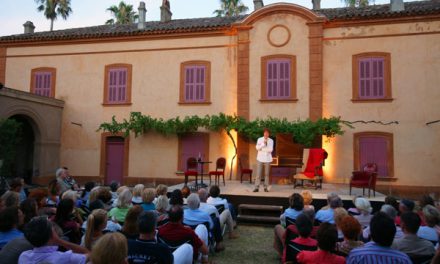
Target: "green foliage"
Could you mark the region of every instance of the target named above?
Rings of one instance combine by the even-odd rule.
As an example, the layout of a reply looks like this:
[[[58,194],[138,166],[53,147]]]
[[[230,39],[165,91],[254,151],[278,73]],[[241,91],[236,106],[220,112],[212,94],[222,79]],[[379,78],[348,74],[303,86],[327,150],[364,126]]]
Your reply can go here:
[[[72,12],[71,5],[71,0],[35,0],[35,1],[38,5],[37,10],[40,12],[44,12],[45,17],[50,20],[51,20],[50,31],[53,31],[53,26],[54,20],[56,20],[58,16],[61,16],[65,21]]]
[[[241,0],[220,0],[220,2],[221,8],[212,12],[218,17],[229,17],[241,15],[245,13],[249,8],[245,5],[243,4]]]
[[[365,7],[369,5],[371,1],[373,4],[374,2],[374,0],[343,0],[343,2],[347,5],[345,6],[352,7]]]
[[[16,157],[16,148],[17,144],[21,142],[22,129],[20,123],[12,119],[0,119],[0,160],[3,160],[3,165],[0,170],[0,176],[9,177],[12,171],[12,167]]]
[[[111,14],[114,18],[115,19],[110,19],[106,21],[106,24],[129,24],[133,23],[138,19],[138,15],[134,10],[133,5],[127,4],[123,1],[121,1],[118,6],[114,5],[113,5],[106,9],[111,13]]]

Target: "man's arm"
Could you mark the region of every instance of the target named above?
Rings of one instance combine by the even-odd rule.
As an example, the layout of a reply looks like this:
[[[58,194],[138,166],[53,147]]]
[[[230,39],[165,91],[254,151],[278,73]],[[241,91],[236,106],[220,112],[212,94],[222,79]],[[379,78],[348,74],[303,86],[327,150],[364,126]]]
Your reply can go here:
[[[76,253],[83,254],[88,254],[90,253],[88,249],[79,245],[60,239],[55,230],[53,230],[52,233],[52,237],[49,243],[53,245],[56,245],[61,246]]]
[[[257,141],[256,148],[257,151],[261,151],[263,149],[264,145],[264,143],[261,139],[260,137]]]

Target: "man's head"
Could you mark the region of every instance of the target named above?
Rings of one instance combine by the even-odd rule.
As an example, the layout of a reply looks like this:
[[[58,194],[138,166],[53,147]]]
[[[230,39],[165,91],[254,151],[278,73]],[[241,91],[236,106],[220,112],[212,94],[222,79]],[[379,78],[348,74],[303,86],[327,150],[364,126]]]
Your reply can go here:
[[[370,229],[372,240],[381,246],[386,247],[390,247],[394,239],[396,231],[396,227],[393,219],[383,212],[378,212],[372,217],[370,224]]]
[[[214,185],[210,187],[209,194],[211,197],[215,198],[219,197],[220,193],[220,188],[218,187],[220,186]]]
[[[7,232],[22,225],[24,217],[22,211],[16,206],[10,206],[12,207],[7,207],[1,211],[0,212],[0,232]]]
[[[406,212],[401,214],[401,224],[402,230],[406,233],[412,234],[416,234],[421,224],[421,220],[418,214],[413,212]]]
[[[112,181],[110,184],[111,193],[112,192],[116,192],[119,187],[119,183],[115,181]]]
[[[395,219],[397,215],[397,211],[396,210],[393,206],[388,204],[383,204],[380,210],[380,211],[384,213],[390,217],[390,218],[394,220]]]
[[[303,210],[304,206],[304,201],[303,197],[299,194],[297,193],[293,193],[289,198],[289,200],[290,208],[295,209],[293,210],[299,211]]]
[[[47,217],[42,216],[40,217],[36,217],[31,220],[26,226],[24,230],[24,235],[27,240],[35,247],[41,247],[47,245],[50,240],[52,236],[52,226],[51,222],[47,219]]]
[[[190,209],[194,210],[199,208],[200,204],[200,199],[198,195],[199,194],[193,193],[189,195],[187,199],[187,203],[189,208]]]
[[[413,211],[415,206],[415,205],[414,201],[407,199],[402,199],[399,204],[399,209],[400,213],[409,212]]]
[[[184,213],[182,207],[179,205],[173,205],[168,212],[169,220],[170,222],[177,223],[181,221],[182,221]]]
[[[327,196],[327,204],[330,205],[330,202],[332,198],[337,197],[338,197],[338,194],[334,192],[330,192],[332,193],[328,193]]]
[[[142,212],[138,218],[138,229],[140,234],[150,234],[155,232],[156,228],[157,219],[156,214],[152,211],[144,211],[146,212]]]
[[[337,230],[335,226],[329,223],[323,222],[320,226],[317,232],[318,247],[322,250],[327,251],[331,251],[335,248],[338,237],[338,235]]]
[[[204,188],[202,188],[198,190],[198,194],[201,202],[204,203],[206,203],[207,199],[209,195],[206,189]]]
[[[269,129],[268,128],[264,128],[263,131],[264,138],[268,139],[267,138],[269,137],[270,133]]]
[[[310,218],[304,214],[300,214],[296,219],[296,226],[301,237],[305,238],[309,237],[311,233],[313,228],[313,224]]]
[[[339,207],[342,207],[343,205],[341,198],[338,196],[334,197],[332,197],[329,204],[330,208],[335,209]]]

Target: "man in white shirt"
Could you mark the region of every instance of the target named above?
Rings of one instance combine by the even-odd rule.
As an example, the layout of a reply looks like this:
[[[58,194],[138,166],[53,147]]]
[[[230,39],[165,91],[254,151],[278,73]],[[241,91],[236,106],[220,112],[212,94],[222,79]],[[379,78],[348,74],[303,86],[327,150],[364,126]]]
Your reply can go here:
[[[270,164],[272,161],[272,157],[273,145],[274,145],[273,141],[269,136],[269,130],[265,127],[263,137],[258,138],[256,146],[257,152],[258,150],[257,157],[257,174],[255,182],[255,188],[253,192],[258,192],[263,170],[264,165],[265,171],[264,192],[268,192],[267,188],[269,183],[269,178]]]

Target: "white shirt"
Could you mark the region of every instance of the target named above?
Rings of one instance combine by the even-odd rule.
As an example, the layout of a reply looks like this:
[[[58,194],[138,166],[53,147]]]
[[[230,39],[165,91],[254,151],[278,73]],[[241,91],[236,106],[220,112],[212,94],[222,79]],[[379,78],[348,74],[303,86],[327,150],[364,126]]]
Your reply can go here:
[[[210,204],[215,206],[221,204],[223,204],[225,209],[229,209],[228,201],[225,199],[220,198],[222,197],[218,197],[214,198],[210,196],[207,200],[207,204]]]
[[[267,138],[267,144],[265,144],[265,138],[263,137],[261,137],[257,139],[256,150],[258,151],[257,156],[257,160],[260,162],[272,162],[272,156],[273,146],[274,144],[272,139],[271,138]]]
[[[219,214],[217,208],[214,206],[213,205],[202,202],[201,201],[199,208],[200,210],[205,212],[209,214],[210,215],[215,214],[217,218],[218,216],[219,218]]]

